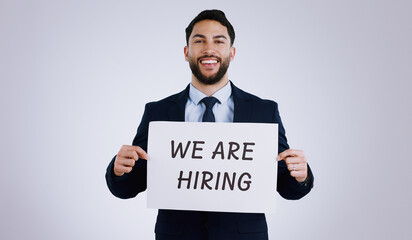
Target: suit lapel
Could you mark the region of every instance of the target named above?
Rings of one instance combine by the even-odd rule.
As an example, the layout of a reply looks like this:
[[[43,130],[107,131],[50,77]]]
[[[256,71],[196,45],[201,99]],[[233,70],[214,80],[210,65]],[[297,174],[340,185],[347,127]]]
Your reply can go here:
[[[234,122],[250,122],[252,114],[253,107],[251,103],[250,98],[245,92],[238,88],[231,82],[232,86],[232,90],[234,103]]]
[[[230,82],[232,89],[233,98],[234,102],[234,122],[250,122],[252,114],[253,109],[252,102],[249,97],[245,92],[238,88],[231,82]],[[189,84],[186,89],[176,95],[171,100],[170,106],[168,109],[168,113],[169,121],[185,121],[185,108],[187,100],[189,96]]]
[[[168,113],[169,121],[184,121],[185,119],[185,107],[189,94],[189,85],[188,85],[185,90],[184,90],[176,95],[174,95],[176,96],[169,101],[171,101],[170,106],[168,109]]]

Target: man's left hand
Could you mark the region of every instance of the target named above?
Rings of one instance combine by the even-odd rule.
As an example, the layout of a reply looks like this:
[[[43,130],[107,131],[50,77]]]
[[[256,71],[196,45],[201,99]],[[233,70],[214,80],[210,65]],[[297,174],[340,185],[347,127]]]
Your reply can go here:
[[[290,172],[290,175],[295,178],[298,182],[303,182],[307,179],[308,175],[308,167],[307,163],[306,158],[303,151],[301,150],[287,149],[279,154],[277,158],[278,161],[285,160],[287,167]]]

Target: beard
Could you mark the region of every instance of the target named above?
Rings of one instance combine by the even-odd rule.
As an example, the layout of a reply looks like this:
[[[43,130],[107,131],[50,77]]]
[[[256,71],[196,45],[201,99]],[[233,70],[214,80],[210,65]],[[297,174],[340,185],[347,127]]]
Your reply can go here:
[[[193,57],[189,57],[189,65],[193,75],[202,83],[206,85],[212,85],[219,82],[223,77],[226,73],[230,63],[230,56],[229,56],[222,61],[222,59],[218,57],[210,55],[211,56],[203,56],[198,59],[209,57],[217,58],[220,63],[220,65],[219,69],[217,73],[207,77],[203,74],[201,72],[199,67],[200,61],[196,61]]]

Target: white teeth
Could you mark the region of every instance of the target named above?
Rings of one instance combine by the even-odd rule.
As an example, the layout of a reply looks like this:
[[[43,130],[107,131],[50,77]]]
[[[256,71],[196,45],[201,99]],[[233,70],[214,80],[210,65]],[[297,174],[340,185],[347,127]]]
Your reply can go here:
[[[205,64],[212,64],[217,63],[217,60],[203,60],[202,63]]]

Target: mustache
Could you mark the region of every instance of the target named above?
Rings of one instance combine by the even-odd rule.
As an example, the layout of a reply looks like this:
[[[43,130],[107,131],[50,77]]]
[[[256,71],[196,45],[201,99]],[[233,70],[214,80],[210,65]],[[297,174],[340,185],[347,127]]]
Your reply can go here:
[[[199,56],[198,61],[200,61],[204,58],[214,58],[218,59],[219,62],[221,62],[221,58],[217,56],[213,55],[204,55],[200,57]]]

